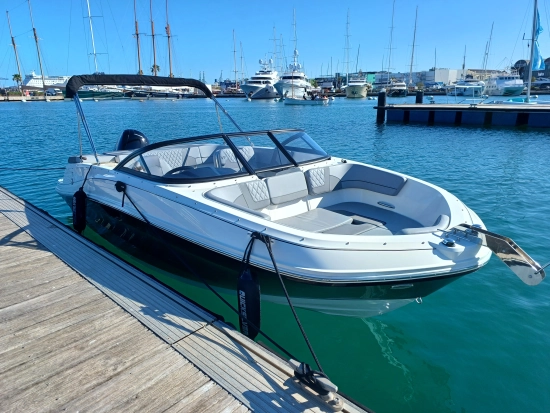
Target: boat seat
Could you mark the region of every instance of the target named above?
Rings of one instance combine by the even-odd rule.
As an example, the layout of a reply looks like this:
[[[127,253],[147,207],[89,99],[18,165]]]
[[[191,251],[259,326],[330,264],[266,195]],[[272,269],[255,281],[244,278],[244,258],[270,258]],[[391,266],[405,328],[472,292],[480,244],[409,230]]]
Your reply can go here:
[[[229,148],[224,148],[219,150],[215,154],[215,162],[218,167],[223,168],[230,168],[235,171],[239,171],[243,169],[241,164],[236,157],[233,151]],[[245,159],[247,161],[251,159],[254,154],[254,149],[248,145],[244,147],[240,147],[239,150]]]
[[[344,215],[321,208],[317,208],[297,215],[275,221],[274,222],[299,230],[318,233],[321,232],[326,233],[331,230],[347,224],[352,224],[353,219]]]
[[[355,188],[364,189],[392,196],[396,196],[401,190],[408,179],[400,175],[363,165],[347,163],[307,170],[305,175],[310,195],[317,195],[336,190],[350,188]]]
[[[157,155],[151,155],[147,156],[143,156],[143,159],[151,175],[156,176],[163,176],[169,171],[173,168],[162,158]]]
[[[328,230],[322,232],[326,234],[349,235],[392,235],[392,233],[385,227],[383,222],[355,215],[347,211],[332,211],[342,215],[347,216],[352,219],[352,223],[347,223],[341,226]]]
[[[450,219],[449,216],[442,214],[436,220],[433,225],[429,227],[411,228],[406,228],[402,229],[395,234],[398,235],[410,235],[415,234],[430,233],[434,232],[438,230],[443,230],[447,229],[450,223]]]
[[[308,195],[308,190],[305,178],[303,172],[299,171],[272,176],[265,179],[265,181],[269,192],[269,196],[272,204],[276,205],[301,199]]]
[[[205,197],[263,218],[271,221],[271,216],[258,211],[270,205],[269,194],[265,182],[261,180],[257,180],[213,189],[205,193]]]

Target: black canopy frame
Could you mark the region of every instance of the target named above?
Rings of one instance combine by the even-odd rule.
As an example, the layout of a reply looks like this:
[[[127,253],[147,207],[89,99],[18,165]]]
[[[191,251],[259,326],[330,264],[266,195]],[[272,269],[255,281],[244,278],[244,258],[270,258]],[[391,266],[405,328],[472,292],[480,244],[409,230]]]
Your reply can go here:
[[[210,89],[202,82],[195,79],[139,75],[127,75],[123,74],[113,75],[108,75],[94,74],[92,75],[84,75],[72,76],[67,83],[66,90],[66,98],[73,99],[76,105],[78,113],[94,154],[97,164],[99,161],[96,148],[78,96],[78,90],[85,85],[110,85],[141,86],[177,87],[186,86],[195,88],[200,90],[217,105],[235,126],[240,132],[244,132],[217,100]]]

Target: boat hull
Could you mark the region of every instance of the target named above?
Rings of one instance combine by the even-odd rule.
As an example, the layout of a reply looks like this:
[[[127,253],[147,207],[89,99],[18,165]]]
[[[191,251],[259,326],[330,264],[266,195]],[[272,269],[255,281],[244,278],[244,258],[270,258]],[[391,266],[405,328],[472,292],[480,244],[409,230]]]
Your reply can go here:
[[[405,89],[389,89],[388,92],[388,96],[391,97],[405,97],[408,95],[408,91]]]
[[[115,209],[88,199],[86,219],[88,228],[114,248],[115,252],[120,250],[145,263],[170,274],[177,279],[201,285],[203,281],[186,270],[175,256],[179,257],[202,276],[208,283],[225,292],[236,293],[237,280],[241,266],[241,261],[212,250],[158,228],[152,228],[142,221]],[[464,275],[474,271],[470,270],[461,273],[410,281],[388,282],[367,282],[343,284],[339,283],[302,281],[285,277],[285,284],[295,306],[328,314],[364,318],[383,314],[425,297]],[[285,305],[287,300],[282,293],[278,279],[273,272],[265,268],[253,267],[253,271],[258,277],[261,286],[262,300]]]
[[[280,97],[276,89],[271,85],[260,86],[248,85],[242,85],[241,88],[247,97],[251,99],[272,99]]]
[[[353,85],[351,86],[347,86],[346,89],[346,97],[349,98],[365,98],[367,95],[367,86],[365,85]]]
[[[328,105],[329,101],[328,99],[315,99],[311,100],[311,99],[286,98],[283,102],[287,105],[292,105],[313,106],[317,106]]]

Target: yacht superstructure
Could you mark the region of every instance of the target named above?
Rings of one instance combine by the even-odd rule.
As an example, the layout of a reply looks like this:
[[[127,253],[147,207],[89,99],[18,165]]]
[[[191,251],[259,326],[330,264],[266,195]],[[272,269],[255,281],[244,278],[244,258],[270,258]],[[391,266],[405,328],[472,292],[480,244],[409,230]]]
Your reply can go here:
[[[519,96],[523,92],[524,88],[524,83],[520,77],[517,73],[513,73],[509,74],[507,73],[502,75],[496,75],[491,77],[486,80],[485,91],[484,93],[490,96]]]
[[[274,86],[280,97],[289,97],[302,96],[306,92],[310,91],[312,87],[304,72],[302,72],[302,66],[298,62],[298,50],[295,49],[292,63],[288,65],[287,71],[283,73],[278,82]]]
[[[266,60],[260,59],[259,62],[261,66],[260,70],[256,72],[254,76],[247,80],[241,87],[246,96],[251,99],[267,99],[279,97],[277,91],[274,86],[279,79],[278,72],[272,69],[273,61],[272,59]]]

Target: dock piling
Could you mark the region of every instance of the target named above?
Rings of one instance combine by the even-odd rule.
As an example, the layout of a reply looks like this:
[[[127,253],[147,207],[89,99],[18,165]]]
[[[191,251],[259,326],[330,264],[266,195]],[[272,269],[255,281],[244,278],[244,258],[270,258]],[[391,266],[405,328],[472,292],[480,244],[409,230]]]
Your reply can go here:
[[[422,104],[423,102],[424,95],[424,91],[423,90],[420,90],[416,91],[416,98],[415,103],[418,104]]]
[[[386,103],[386,91],[387,90],[383,89],[379,92],[378,97],[377,113],[376,122],[379,123],[385,123],[386,107],[385,109]]]

